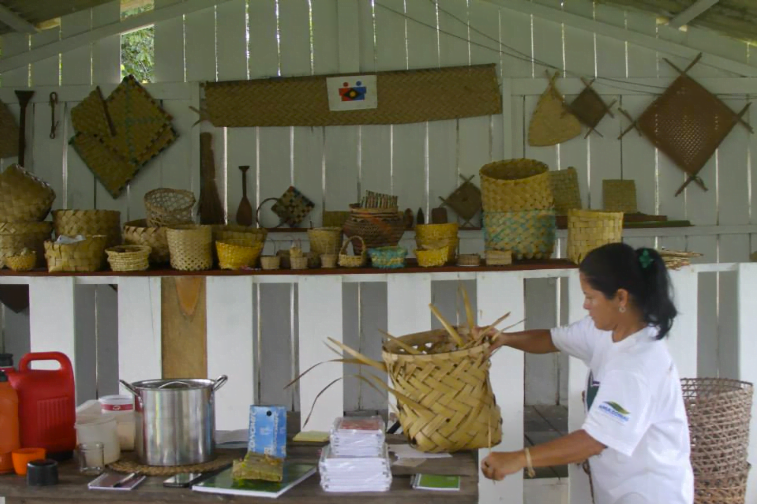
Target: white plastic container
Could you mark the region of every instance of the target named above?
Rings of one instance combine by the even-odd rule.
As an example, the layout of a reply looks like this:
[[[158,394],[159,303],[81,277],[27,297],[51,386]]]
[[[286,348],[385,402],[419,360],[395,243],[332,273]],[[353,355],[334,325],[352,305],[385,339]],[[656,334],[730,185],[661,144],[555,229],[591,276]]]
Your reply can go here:
[[[129,451],[134,450],[135,432],[134,399],[132,395],[110,395],[101,397],[99,401],[102,413],[115,416],[117,423],[117,429],[120,447],[124,451]]]
[[[133,396],[129,395],[109,395],[99,398],[99,400],[103,414],[104,413],[109,413],[120,414],[134,411],[134,403]]]
[[[109,464],[117,461],[120,457],[120,444],[118,436],[116,416],[108,414],[102,414],[100,415],[82,415],[78,416],[75,425],[78,443],[95,442],[99,442],[103,443],[104,449],[104,463]]]

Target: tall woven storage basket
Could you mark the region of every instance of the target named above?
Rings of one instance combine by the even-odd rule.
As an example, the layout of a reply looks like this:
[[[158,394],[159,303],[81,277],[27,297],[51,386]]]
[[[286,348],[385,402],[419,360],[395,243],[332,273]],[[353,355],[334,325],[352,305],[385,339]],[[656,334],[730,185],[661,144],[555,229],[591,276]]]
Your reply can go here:
[[[589,210],[568,210],[568,235],[567,248],[568,258],[578,265],[590,251],[606,244],[620,242],[622,238],[623,218],[623,212],[604,212]]]
[[[51,222],[37,222],[0,223],[0,266],[1,268],[5,257],[11,256],[19,253],[25,248],[35,251],[36,255],[36,266],[44,266],[44,242],[50,239],[53,227]]]
[[[494,446],[501,441],[501,414],[494,397],[489,379],[490,360],[487,354],[488,343],[467,349],[449,352],[416,355],[408,353],[395,341],[390,340],[385,343],[382,355],[395,391],[409,398],[422,407],[416,407],[398,399],[399,420],[411,445],[423,452],[453,452]],[[444,329],[440,329],[407,335],[399,338],[402,343],[418,349],[427,349],[427,345],[446,345],[450,337]],[[457,328],[460,335],[466,334],[465,328]]]
[[[527,210],[515,212],[484,212],[484,223],[485,245],[487,250],[510,250],[516,259],[549,259],[553,253],[556,229],[556,219],[554,210]]]
[[[458,223],[445,223],[441,224],[419,224],[415,226],[416,240],[416,244],[418,248],[427,250],[448,247],[448,251],[447,262],[453,262],[456,258],[459,239],[458,234],[459,227]]]
[[[56,236],[71,236],[82,235],[86,236],[95,235],[105,235],[107,239],[106,247],[108,248],[120,245],[122,241],[120,217],[120,212],[108,210],[57,210],[53,212],[53,220]]]
[[[173,228],[167,228],[166,233],[170,254],[170,263],[174,269],[186,271],[198,271],[210,269],[213,264],[212,246],[213,242],[211,225],[189,225]]]
[[[495,211],[504,212],[550,209],[554,207],[554,202],[547,165],[539,161],[528,159],[512,159],[486,164],[480,170],[483,210],[487,212]]]
[[[145,219],[132,221],[125,223],[123,233],[124,243],[128,245],[145,245],[151,248],[149,261],[154,264],[164,264],[169,262],[170,256],[166,234],[166,228],[158,227],[148,227]]]
[[[18,165],[14,165],[8,167],[0,176],[0,221],[7,222],[30,222],[43,220],[48,214],[56,195],[50,185],[28,172]]]

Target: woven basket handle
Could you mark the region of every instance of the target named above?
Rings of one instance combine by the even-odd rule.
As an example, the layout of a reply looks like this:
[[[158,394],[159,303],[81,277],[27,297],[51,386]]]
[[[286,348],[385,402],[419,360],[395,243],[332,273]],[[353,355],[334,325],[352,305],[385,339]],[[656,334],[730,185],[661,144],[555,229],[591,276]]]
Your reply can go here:
[[[365,253],[365,243],[362,237],[361,237],[357,235],[351,237],[343,243],[342,247],[340,251],[340,254],[344,255],[346,252],[347,247],[354,239],[358,239],[361,242],[362,248],[363,253]]]
[[[262,207],[266,202],[273,201],[278,201],[279,198],[271,197],[272,198],[267,198],[262,201],[259,205],[256,211],[255,218],[257,225],[261,228],[265,228],[260,221],[259,214]],[[280,219],[280,223],[272,228],[277,228],[283,225],[284,221]]]

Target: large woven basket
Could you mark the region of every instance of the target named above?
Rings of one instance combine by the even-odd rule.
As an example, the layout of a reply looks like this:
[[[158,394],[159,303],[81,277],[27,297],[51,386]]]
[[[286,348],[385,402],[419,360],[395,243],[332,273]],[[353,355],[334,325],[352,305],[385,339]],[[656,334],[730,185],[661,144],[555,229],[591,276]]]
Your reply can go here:
[[[185,225],[193,222],[193,218],[192,211],[196,200],[194,194],[190,191],[162,188],[152,190],[145,194],[144,199],[148,225],[155,227]]]
[[[23,222],[42,221],[48,214],[56,195],[50,185],[25,170],[18,165],[14,164],[8,167],[0,176],[0,222]]]
[[[149,256],[151,250],[149,246],[141,245],[121,245],[106,249],[107,259],[113,271],[142,271],[149,269]]]
[[[397,246],[405,230],[404,216],[395,209],[380,209],[352,208],[350,217],[344,224],[344,234],[348,237],[360,236],[364,241],[367,248],[374,248],[389,246]],[[354,243],[355,252],[359,254],[362,250],[360,244]]]
[[[102,266],[105,249],[108,237],[103,235],[89,236],[84,240],[70,244],[64,244],[48,241],[44,241],[45,255],[49,272],[85,272],[98,271]]]
[[[307,229],[308,237],[310,245],[310,251],[315,253],[319,256],[323,254],[338,254],[342,244],[343,238],[343,232],[341,228],[337,227],[321,227],[323,228]]]
[[[165,229],[170,253],[170,264],[174,269],[186,271],[198,271],[211,269],[213,264],[212,243],[212,227],[207,225],[189,225]]]
[[[512,159],[486,164],[480,170],[483,211],[488,212],[507,212],[527,210],[541,210],[553,208],[554,202],[547,165],[539,161],[528,159]]]
[[[427,250],[441,248],[446,246],[448,250],[447,262],[453,262],[457,254],[457,249],[459,240],[458,235],[459,224],[455,223],[445,223],[441,224],[418,224],[415,228],[417,248]]]
[[[695,473],[704,475],[729,474],[740,471],[747,458],[753,391],[753,384],[735,380],[716,378],[686,378],[681,380],[684,402],[689,422],[691,446],[691,462]]]
[[[122,244],[120,216],[120,211],[104,210],[57,210],[53,212],[53,222],[56,236],[71,236],[82,235],[86,236],[95,235],[103,235],[107,236],[107,247],[109,248]]]
[[[549,171],[550,183],[554,199],[554,204],[557,215],[566,215],[569,210],[574,209],[582,209],[582,203],[579,188],[576,168],[570,167],[564,170]]]
[[[578,265],[590,251],[606,244],[620,242],[622,238],[623,218],[623,212],[604,212],[589,210],[568,210],[568,227],[567,250],[568,258]]]
[[[36,266],[44,266],[44,259],[45,253],[44,242],[51,238],[53,226],[51,222],[44,221],[37,222],[0,223],[0,268],[6,257],[16,255],[24,249],[33,250],[36,254]]]
[[[148,227],[145,219],[127,222],[124,226],[123,233],[124,243],[128,245],[140,245],[149,246],[151,250],[149,257],[149,261],[154,264],[161,264],[168,263],[170,259],[170,255],[166,235],[166,229],[161,227]]]
[[[728,473],[714,474],[695,474],[694,495],[695,493],[694,504],[745,504],[745,500],[748,476],[750,466],[746,461],[742,463],[741,467]]]
[[[556,219],[554,210],[528,210],[515,212],[484,212],[484,224],[485,244],[486,250],[494,250],[511,251],[514,257],[518,259],[548,259],[553,255],[556,230]]]
[[[444,351],[446,346],[455,348],[444,328],[408,335],[398,338],[401,342],[419,351],[428,352],[432,349],[441,353],[410,354],[396,341],[390,340],[385,343],[382,356],[395,391],[410,399],[420,407],[398,398],[399,419],[404,432],[412,446],[423,452],[453,452],[494,446],[501,441],[501,414],[494,397],[489,379],[490,360],[487,353],[488,343],[457,351]],[[466,337],[465,328],[458,328],[461,337]]]
[[[246,267],[255,267],[264,245],[262,241],[251,243],[247,240],[226,240],[224,241],[216,241],[216,247],[219,260],[219,265],[221,269],[237,270]]]

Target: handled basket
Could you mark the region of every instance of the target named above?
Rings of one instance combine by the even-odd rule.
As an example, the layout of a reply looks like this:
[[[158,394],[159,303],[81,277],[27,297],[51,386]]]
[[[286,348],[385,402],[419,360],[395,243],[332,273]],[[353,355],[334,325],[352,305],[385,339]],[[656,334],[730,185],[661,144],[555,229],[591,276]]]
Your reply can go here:
[[[623,212],[605,212],[589,210],[568,210],[568,223],[567,254],[569,259],[578,265],[591,250],[606,244],[620,242],[622,238]]]
[[[357,268],[365,265],[367,258],[366,248],[364,240],[359,236],[353,236],[344,242],[340,250],[338,264],[343,267],[352,268]],[[357,244],[353,244],[353,249],[357,255],[351,256],[346,254],[347,246],[356,239],[359,241],[359,253],[358,250]]]
[[[216,242],[216,247],[219,260],[219,265],[221,269],[237,270],[246,267],[254,267],[256,264],[264,245],[262,241],[251,243],[247,240],[226,240]]]
[[[122,245],[106,249],[107,259],[113,271],[142,271],[149,269],[149,258],[151,250],[149,246],[141,245]]]
[[[174,269],[186,271],[196,271],[207,270],[212,267],[212,227],[207,225],[192,225],[167,229],[166,233],[170,254],[170,264]]]
[[[3,222],[31,222],[44,220],[48,213],[56,196],[54,191],[49,184],[28,172],[18,165],[14,164],[8,167],[0,176],[0,214]]]
[[[44,241],[45,255],[49,272],[85,272],[98,271],[102,265],[105,249],[108,237],[103,235],[89,236],[83,240],[72,244],[57,243],[50,241]]]
[[[196,200],[194,194],[190,191],[165,188],[153,189],[144,195],[144,201],[148,224],[155,227],[166,226],[176,226],[190,224],[193,222],[193,218],[192,211]]]
[[[528,210],[544,210],[553,208],[554,203],[547,164],[531,159],[511,159],[490,163],[483,166],[480,171],[483,211],[488,212],[510,212]]]
[[[170,256],[166,234],[166,228],[160,227],[148,227],[145,219],[127,222],[124,226],[123,236],[125,245],[141,245],[150,247],[151,251],[149,257],[149,261],[154,264],[164,264],[169,262]]]
[[[56,210],[52,212],[53,214],[53,222],[56,236],[71,236],[82,235],[86,236],[103,235],[107,237],[107,247],[113,247],[122,243],[120,215],[120,211],[104,210]]]
[[[405,260],[408,250],[400,246],[389,246],[387,247],[372,248],[368,250],[371,259],[371,263],[373,267],[384,269],[392,269],[403,268],[405,265]]]
[[[556,229],[556,219],[554,210],[529,210],[514,212],[484,212],[484,229],[486,250],[503,250],[511,251],[514,257],[521,259],[547,259],[551,257],[554,248]]]

